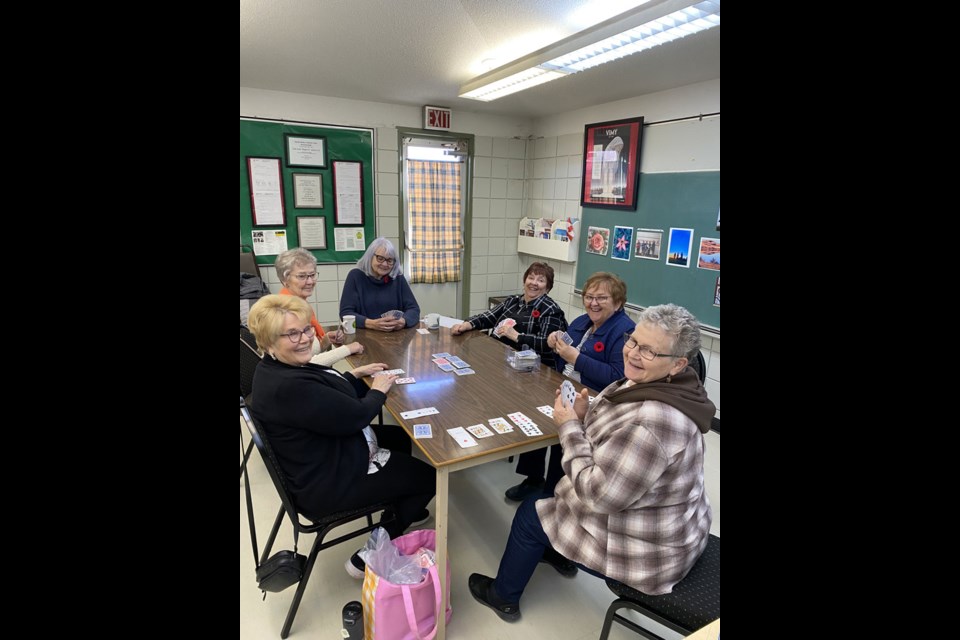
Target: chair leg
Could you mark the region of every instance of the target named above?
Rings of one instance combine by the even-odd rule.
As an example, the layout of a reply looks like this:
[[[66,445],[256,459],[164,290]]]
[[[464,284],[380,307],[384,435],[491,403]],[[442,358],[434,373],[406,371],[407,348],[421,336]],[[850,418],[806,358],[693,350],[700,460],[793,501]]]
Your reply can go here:
[[[283,640],[287,638],[298,610],[301,601],[309,578],[311,574],[321,546],[322,536],[318,534],[311,550],[302,576],[287,614],[280,636]]]
[[[245,469],[249,458],[253,450],[254,442],[251,440],[247,448],[242,462],[240,466],[240,477],[242,478]]]
[[[261,564],[265,562],[268,558],[272,549],[272,546],[274,542],[285,515],[284,507],[281,505],[276,519],[265,545],[260,561]]]
[[[615,621],[636,633],[649,640],[664,640],[662,637],[651,632],[625,617],[618,614],[617,611],[625,608],[634,610],[644,616],[644,612],[639,609],[631,602],[625,599],[618,599],[613,601],[607,611],[599,640],[607,640],[613,623]]]

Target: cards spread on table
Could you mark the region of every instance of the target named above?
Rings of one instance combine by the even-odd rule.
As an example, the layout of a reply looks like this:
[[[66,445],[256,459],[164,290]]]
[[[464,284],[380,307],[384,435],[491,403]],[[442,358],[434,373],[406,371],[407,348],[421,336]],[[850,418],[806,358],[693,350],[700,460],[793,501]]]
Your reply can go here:
[[[571,345],[573,341],[572,337],[564,331],[561,331],[558,337],[563,342],[567,345]]]
[[[521,412],[515,412],[507,415],[520,429],[526,436],[542,435],[542,431],[538,427],[531,419]]]
[[[553,408],[549,405],[537,406],[537,409],[541,412],[549,417],[553,418]]]
[[[428,438],[432,438],[432,428],[430,424],[414,424],[414,435],[415,439]]]
[[[378,372],[372,374],[373,376],[388,375],[398,375],[404,373],[404,369],[392,369],[390,370],[386,370]]]
[[[403,317],[403,312],[399,310],[392,310],[384,312],[381,316],[381,318],[387,318],[398,319]]]
[[[477,438],[481,438],[493,436],[495,432],[493,432],[488,429],[482,424],[477,424],[470,426],[466,427],[467,431],[468,431]]]
[[[394,384],[412,384],[416,382],[415,378],[411,377],[407,377],[403,378],[398,378],[394,380]]]
[[[461,447],[466,448],[474,446],[478,444],[474,438],[462,427],[452,428],[447,430],[448,434],[455,439],[455,440]]]
[[[461,376],[473,374],[476,372],[471,368],[462,368],[460,369],[456,369],[455,372],[458,376]]]
[[[498,433],[502,434],[512,432],[514,427],[509,423],[502,417],[496,417],[498,418],[488,419],[488,422],[493,429]]]
[[[426,408],[403,412],[400,414],[402,418],[407,420],[428,415],[437,414],[440,412],[434,407],[428,407]]]

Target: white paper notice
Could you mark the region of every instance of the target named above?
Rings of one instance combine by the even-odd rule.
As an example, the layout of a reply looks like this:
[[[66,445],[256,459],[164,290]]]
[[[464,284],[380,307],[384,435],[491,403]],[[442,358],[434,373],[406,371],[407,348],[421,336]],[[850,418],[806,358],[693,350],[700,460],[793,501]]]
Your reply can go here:
[[[255,225],[283,225],[284,219],[280,165],[280,160],[275,158],[248,158],[249,178],[252,197],[252,211]]]
[[[333,163],[336,206],[337,224],[362,224],[362,218],[361,163],[341,161]]]
[[[287,240],[287,235],[285,230],[262,230],[254,229],[252,232],[252,241],[254,250],[257,255],[276,255],[285,251],[288,249]]]
[[[335,247],[336,251],[366,251],[364,228],[340,228],[338,227],[334,229],[335,237]]]

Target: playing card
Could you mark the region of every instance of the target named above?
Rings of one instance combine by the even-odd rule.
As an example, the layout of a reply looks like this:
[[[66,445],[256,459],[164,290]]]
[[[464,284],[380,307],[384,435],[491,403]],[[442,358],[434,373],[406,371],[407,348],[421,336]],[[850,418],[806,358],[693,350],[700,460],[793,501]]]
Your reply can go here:
[[[462,427],[452,428],[447,430],[448,434],[455,439],[455,440],[461,447],[466,448],[474,446],[478,444],[474,438]]]
[[[396,310],[385,311],[382,315],[381,313],[381,318],[385,318],[398,319],[404,316],[402,311]]]
[[[508,423],[503,417],[499,417],[497,418],[489,419],[488,422],[493,429],[498,433],[502,434],[512,432],[514,427]]]
[[[573,339],[565,331],[561,331],[558,338],[567,345],[572,345]]]
[[[432,354],[432,358],[447,358],[451,356],[452,355],[446,352],[440,352],[442,353],[438,353]]]
[[[553,418],[553,408],[547,404],[543,406],[538,406],[537,409],[549,417]]]
[[[433,358],[432,362],[438,365],[444,364],[448,364],[450,363],[447,358],[441,357],[437,358]]]
[[[411,384],[416,382],[415,378],[411,377],[407,377],[403,378],[398,378],[393,382],[396,384]]]
[[[432,438],[432,428],[430,424],[414,424],[414,435],[415,439],[428,438]]]
[[[495,327],[493,331],[494,335],[500,335],[501,332],[506,329],[515,326],[516,320],[512,318],[506,318],[498,323]]]
[[[534,424],[526,427],[521,427],[521,432],[528,436],[542,435],[542,431]]]
[[[564,406],[569,408],[573,406],[577,393],[571,381],[567,380],[564,380],[560,388],[560,393],[562,400]]]
[[[454,370],[455,368],[454,366],[448,363],[446,364],[441,364],[437,365],[442,371],[449,372]]]
[[[449,363],[459,369],[462,368],[466,368],[470,366],[468,363],[459,359],[450,359]]]
[[[455,373],[459,376],[474,374],[476,372],[471,368],[462,368],[460,369],[455,369]]]
[[[373,376],[388,375],[398,375],[404,373],[404,369],[393,369],[389,370],[386,370],[374,373]]]
[[[430,333],[429,330],[428,330],[424,328],[418,328],[417,331],[417,333],[423,335],[427,335]]]
[[[466,427],[467,431],[468,431],[476,437],[479,438],[489,437],[494,435],[494,433],[481,424],[478,424]]]
[[[439,412],[434,406],[426,408],[404,412],[400,414],[403,419],[407,420],[428,415],[439,414]]]

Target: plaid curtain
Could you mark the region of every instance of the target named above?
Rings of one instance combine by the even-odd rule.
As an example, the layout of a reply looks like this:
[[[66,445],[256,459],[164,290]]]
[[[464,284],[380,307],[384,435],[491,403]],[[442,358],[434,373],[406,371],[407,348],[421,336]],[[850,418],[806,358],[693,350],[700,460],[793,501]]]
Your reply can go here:
[[[460,251],[462,247],[461,212],[461,163],[407,160],[407,192],[410,233],[407,238],[407,246],[410,252],[410,270],[406,275],[410,283],[440,283],[460,280]]]

